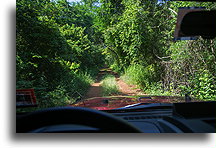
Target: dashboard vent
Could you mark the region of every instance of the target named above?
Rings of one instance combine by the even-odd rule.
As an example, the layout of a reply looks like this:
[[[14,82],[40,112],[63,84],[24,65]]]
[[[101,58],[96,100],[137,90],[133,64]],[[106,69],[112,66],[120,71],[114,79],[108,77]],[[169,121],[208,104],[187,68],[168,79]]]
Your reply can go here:
[[[164,117],[166,116],[162,116],[158,115],[156,116],[135,116],[123,117],[123,119],[128,120],[137,120],[150,119],[159,119]]]

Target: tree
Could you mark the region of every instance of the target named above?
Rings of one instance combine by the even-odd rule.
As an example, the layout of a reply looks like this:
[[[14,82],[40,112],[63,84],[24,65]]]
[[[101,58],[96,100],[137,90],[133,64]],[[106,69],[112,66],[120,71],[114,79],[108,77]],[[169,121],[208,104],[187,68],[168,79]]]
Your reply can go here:
[[[94,37],[88,37],[95,31],[91,29],[92,23],[93,25],[91,16],[86,14],[81,10],[83,6],[76,4],[71,5],[65,1],[61,0],[56,2],[55,1],[41,0],[42,1],[35,0],[31,1],[25,0],[19,0],[17,3],[17,22],[16,26],[17,36],[17,43],[16,41],[17,49],[16,55],[17,63],[17,88],[35,88],[38,96],[40,100],[41,106],[48,104],[59,105],[58,103],[62,102],[61,95],[65,95],[68,100],[74,101],[83,95],[92,81],[91,78],[97,71],[103,63],[103,60],[100,49],[94,42]],[[44,98],[49,100],[53,103],[45,103],[42,101]],[[56,98],[53,101],[50,97]]]

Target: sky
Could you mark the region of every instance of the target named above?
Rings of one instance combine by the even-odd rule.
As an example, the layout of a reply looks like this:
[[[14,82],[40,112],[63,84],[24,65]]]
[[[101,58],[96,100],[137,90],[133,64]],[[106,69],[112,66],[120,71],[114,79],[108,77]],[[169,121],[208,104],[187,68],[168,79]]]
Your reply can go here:
[[[82,0],[66,0],[69,2],[80,2]]]
[[[66,0],[69,2],[80,2],[82,0]],[[158,0],[158,3],[161,3],[165,0]]]

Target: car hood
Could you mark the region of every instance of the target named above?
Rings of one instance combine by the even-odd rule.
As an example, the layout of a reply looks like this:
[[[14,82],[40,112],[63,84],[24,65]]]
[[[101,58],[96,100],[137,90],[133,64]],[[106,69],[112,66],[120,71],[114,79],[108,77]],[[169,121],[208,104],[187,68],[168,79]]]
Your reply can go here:
[[[68,106],[79,107],[85,107],[98,110],[109,110],[127,106],[130,105],[142,103],[142,104],[145,103],[147,104],[152,103],[173,103],[184,102],[184,97],[174,96],[141,96],[137,97],[131,96],[111,96],[107,97],[97,97],[86,99],[80,100],[75,103]]]

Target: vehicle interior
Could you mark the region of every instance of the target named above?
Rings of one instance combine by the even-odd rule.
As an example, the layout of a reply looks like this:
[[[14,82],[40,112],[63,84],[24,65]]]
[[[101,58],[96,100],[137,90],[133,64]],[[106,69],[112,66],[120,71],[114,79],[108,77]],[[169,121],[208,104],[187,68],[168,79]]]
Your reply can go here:
[[[108,109],[98,110],[81,106],[82,105],[70,106],[66,106],[46,108],[31,112],[19,113],[16,114],[16,133],[216,133],[216,114],[215,110],[216,106],[216,101],[196,101],[194,102],[190,100],[190,96],[186,95],[185,94],[184,101],[175,103],[150,103],[145,101],[132,104],[112,109]],[[207,40],[216,38],[216,10],[210,10],[194,9],[187,7],[189,8],[179,8],[174,36],[174,40],[183,40],[201,37]],[[17,93],[17,108],[27,107],[36,107],[35,95],[31,89],[29,93],[23,94]],[[22,104],[22,96],[26,100],[31,100],[24,102],[28,104]],[[106,99],[103,103],[109,103]]]
[[[100,111],[86,108],[74,107],[67,107],[51,108],[39,111],[18,117],[17,122],[17,132],[20,133],[32,132],[33,133],[215,133],[215,114],[214,110],[215,106],[215,102],[192,102],[190,103],[162,104],[152,104],[144,105],[142,104],[105,111]]]

